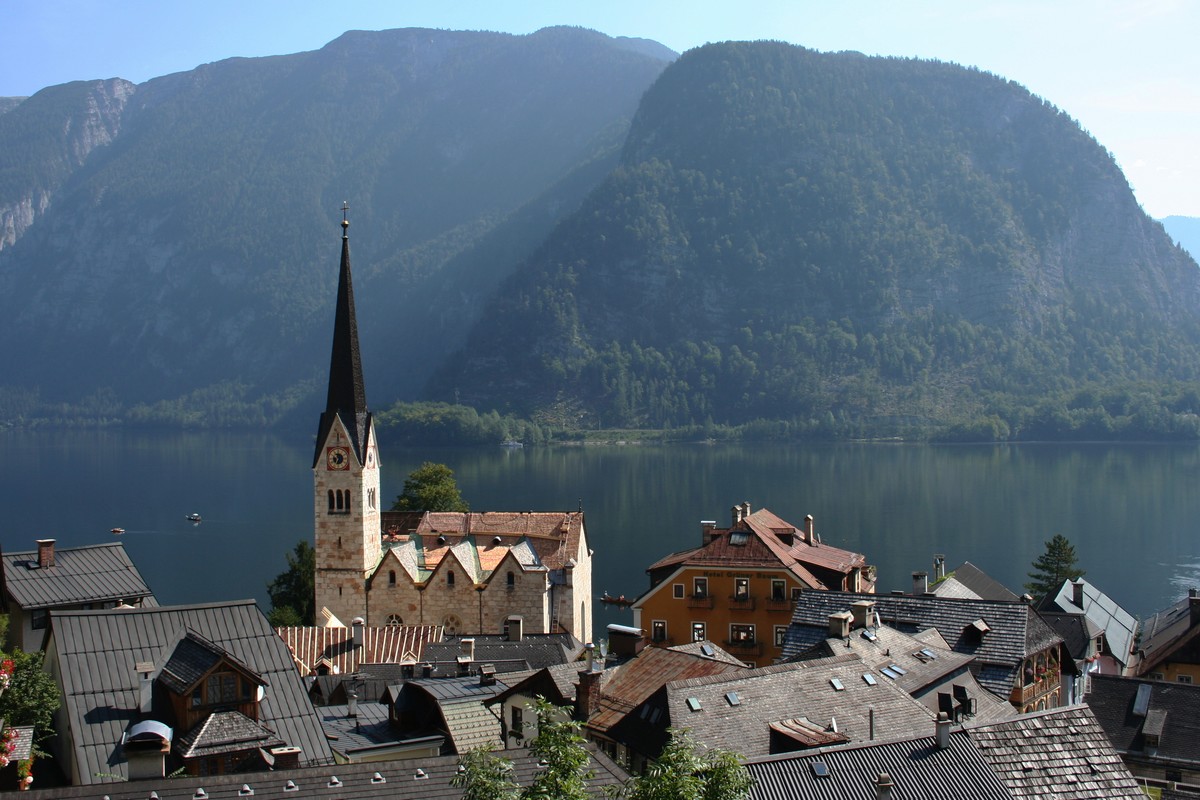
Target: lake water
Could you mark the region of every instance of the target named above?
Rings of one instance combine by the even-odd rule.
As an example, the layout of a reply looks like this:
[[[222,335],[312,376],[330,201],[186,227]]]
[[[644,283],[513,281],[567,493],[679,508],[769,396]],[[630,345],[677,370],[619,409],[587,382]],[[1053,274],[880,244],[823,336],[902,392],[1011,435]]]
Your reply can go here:
[[[648,586],[644,568],[667,553],[698,545],[702,518],[728,522],[730,506],[748,500],[754,509],[765,506],[796,525],[811,513],[824,542],[864,553],[879,569],[879,591],[911,590],[911,571],[931,569],[933,553],[945,553],[949,569],[967,559],[1019,593],[1031,563],[1051,536],[1061,532],[1073,542],[1089,579],[1133,614],[1144,617],[1174,602],[1200,583],[1200,451],[1196,444],[961,446],[897,445],[746,445],[604,446],[509,449],[411,449],[388,447],[386,430],[381,433],[385,503],[401,491],[405,476],[426,459],[452,466],[463,494],[474,510],[570,510],[582,505],[595,557],[594,589],[634,597]],[[285,567],[284,553],[312,534],[311,434],[155,433],[116,431],[0,431],[0,496],[5,510],[0,542],[5,551],[32,550],[36,538],[56,538],[59,548],[110,541],[112,527],[124,527],[124,545],[163,605],[255,597],[266,607],[266,583]],[[632,620],[630,611],[603,608],[596,625]],[[204,515],[200,526],[184,519],[192,511]]]

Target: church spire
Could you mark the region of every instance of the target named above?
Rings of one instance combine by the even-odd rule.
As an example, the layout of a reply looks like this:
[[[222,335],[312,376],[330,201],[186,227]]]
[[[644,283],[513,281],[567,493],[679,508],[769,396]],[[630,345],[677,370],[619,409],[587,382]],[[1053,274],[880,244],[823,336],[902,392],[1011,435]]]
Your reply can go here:
[[[348,204],[344,202],[342,226],[343,230],[340,269],[326,408],[321,418],[317,442],[318,448],[314,463],[319,459],[322,447],[335,418],[340,418],[350,434],[352,444],[361,464],[365,454],[370,417],[366,401],[352,288],[348,233]]]

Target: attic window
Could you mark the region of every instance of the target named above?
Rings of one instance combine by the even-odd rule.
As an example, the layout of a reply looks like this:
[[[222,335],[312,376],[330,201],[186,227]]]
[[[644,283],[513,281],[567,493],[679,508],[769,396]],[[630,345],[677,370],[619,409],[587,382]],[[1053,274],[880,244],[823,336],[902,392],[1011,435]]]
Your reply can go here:
[[[834,677],[830,679],[830,683],[836,692],[844,691],[845,687],[838,677]]]
[[[711,645],[705,643],[700,646],[700,650],[703,655],[710,658],[715,657],[715,651]]]
[[[902,676],[907,674],[907,670],[894,663],[888,665],[888,668]]]
[[[861,634],[862,638],[869,640],[867,641],[875,642],[878,638],[876,634],[868,629],[864,628]]]
[[[730,533],[729,542],[730,546],[745,546],[748,542],[749,537],[747,532],[742,531],[735,531]]]
[[[828,767],[824,761],[818,760],[810,761],[810,767],[814,777],[821,778],[826,778],[830,776],[830,773]]]
[[[933,651],[927,648],[923,648],[923,649],[912,654],[917,659],[925,663],[928,663],[933,660],[936,660],[937,656]]]
[[[730,691],[725,694],[725,698],[730,706],[736,706],[740,705],[740,699],[736,691]]]
[[[693,712],[699,712],[702,708],[701,701],[695,697],[689,697],[686,701],[688,708]]]
[[[877,685],[877,680],[872,674],[868,673],[864,673],[862,677],[865,683],[871,686]]]
[[[885,667],[880,671],[885,675],[893,680],[897,680],[901,677],[899,673],[894,672],[890,667]]]

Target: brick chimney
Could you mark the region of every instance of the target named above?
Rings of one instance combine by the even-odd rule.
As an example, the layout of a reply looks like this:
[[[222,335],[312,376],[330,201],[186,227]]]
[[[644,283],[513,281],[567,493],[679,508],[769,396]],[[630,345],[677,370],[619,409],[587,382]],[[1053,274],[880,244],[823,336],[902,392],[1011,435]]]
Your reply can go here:
[[[586,721],[598,710],[601,692],[600,680],[605,673],[601,672],[586,671],[579,673],[579,682],[576,688],[576,713],[579,720]]]
[[[38,548],[38,567],[42,569],[53,567],[55,564],[55,557],[54,548],[56,539],[40,539],[36,540]]]

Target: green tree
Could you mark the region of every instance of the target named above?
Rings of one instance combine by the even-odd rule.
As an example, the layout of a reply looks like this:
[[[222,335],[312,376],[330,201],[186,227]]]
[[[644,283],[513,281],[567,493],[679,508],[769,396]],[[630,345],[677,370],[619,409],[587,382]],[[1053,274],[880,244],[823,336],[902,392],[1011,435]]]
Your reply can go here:
[[[1076,566],[1077,556],[1074,548],[1066,537],[1061,534],[1056,534],[1053,538],[1045,542],[1045,552],[1032,563],[1033,571],[1028,574],[1030,581],[1025,584],[1026,590],[1036,598],[1041,598],[1059,589],[1064,580],[1082,577],[1085,573]]]
[[[278,575],[267,586],[272,608],[267,617],[274,627],[315,624],[315,573],[316,569],[315,550],[306,540],[300,540],[291,553],[286,554],[287,569]]]
[[[452,785],[463,790],[462,800],[518,800],[521,794],[512,776],[513,766],[511,761],[496,754],[487,746],[470,750],[460,757],[459,764],[463,769],[452,778]]]
[[[584,746],[585,740],[581,732],[582,724],[570,718],[568,709],[557,707],[539,696],[536,703],[537,733],[529,747],[532,756],[547,762],[546,768],[537,772],[532,784],[521,793],[524,800],[585,800],[588,796],[587,786],[594,773],[589,769],[590,755]]]
[[[469,510],[469,506],[462,498],[452,470],[444,464],[432,462],[425,462],[406,478],[403,492],[397,497],[392,510],[409,511],[452,511],[465,512]]]
[[[619,796],[631,800],[742,800],[747,796],[753,780],[734,754],[726,750],[714,749],[702,752],[689,731],[671,728],[669,741],[658,759],[651,764],[644,774],[632,777],[620,791]]]
[[[40,741],[53,732],[52,726],[53,716],[60,703],[56,684],[52,676],[43,670],[44,653],[40,652],[25,652],[18,649],[3,657],[13,662],[13,670],[9,685],[0,697],[0,715],[8,726],[34,725],[34,742]]]

